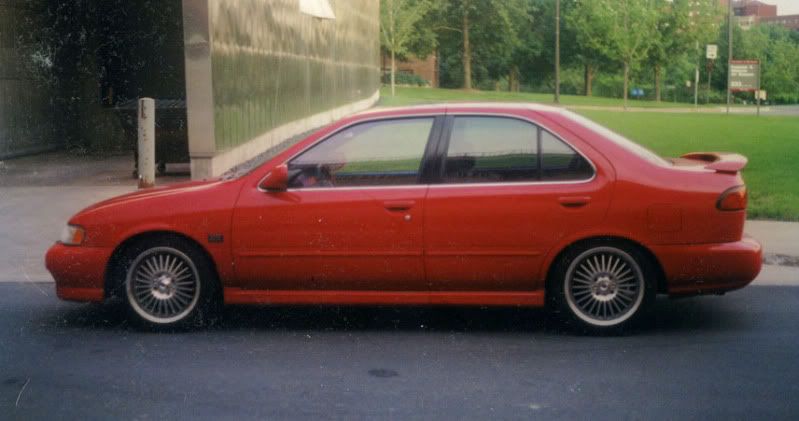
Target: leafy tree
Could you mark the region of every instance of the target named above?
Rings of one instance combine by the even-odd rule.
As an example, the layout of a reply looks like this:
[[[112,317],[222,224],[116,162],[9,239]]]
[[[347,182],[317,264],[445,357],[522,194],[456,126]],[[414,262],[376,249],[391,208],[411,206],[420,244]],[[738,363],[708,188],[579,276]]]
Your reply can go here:
[[[607,63],[613,54],[614,45],[611,36],[613,32],[614,15],[608,8],[613,6],[604,1],[586,0],[576,0],[565,4],[564,17],[566,32],[570,32],[574,38],[572,56],[585,67],[585,96],[592,96],[592,82],[599,67]],[[566,45],[571,45],[567,41]]]
[[[629,92],[629,78],[631,68],[637,67],[646,56],[651,45],[654,35],[657,31],[658,10],[654,6],[655,0],[590,0],[596,2],[602,9],[601,14],[609,13],[609,18],[612,23],[610,56],[623,63],[624,91],[624,105],[626,109]]]
[[[432,28],[439,33],[439,43],[445,56],[442,65],[442,74],[446,71],[450,74],[455,67],[461,72],[460,82],[463,89],[472,89],[475,78],[474,71],[477,66],[481,78],[508,74],[514,50],[520,45],[518,35],[520,22],[526,22],[524,17],[528,12],[528,0],[454,0],[447,2],[439,2],[436,14],[436,25]],[[455,57],[459,58],[459,64],[452,61]]]
[[[423,51],[427,48],[427,54],[432,49],[435,43],[432,30],[424,20],[432,8],[431,0],[381,0],[381,46],[390,53],[391,66],[390,75],[392,96],[395,95],[395,88],[396,62],[397,56],[403,57],[410,53]]]

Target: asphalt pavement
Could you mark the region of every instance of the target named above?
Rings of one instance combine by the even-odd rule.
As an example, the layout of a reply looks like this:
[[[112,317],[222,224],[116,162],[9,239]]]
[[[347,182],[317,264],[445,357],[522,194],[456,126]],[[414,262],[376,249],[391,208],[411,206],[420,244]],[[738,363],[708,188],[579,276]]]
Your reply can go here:
[[[147,333],[130,327],[115,306],[63,303],[54,298],[52,284],[4,283],[0,285],[0,419],[428,419],[796,419],[799,415],[799,331],[796,320],[799,291],[798,287],[754,286],[725,295],[677,300],[658,299],[656,316],[640,329],[622,337],[590,337],[559,330],[541,310],[514,309],[444,308],[228,307],[220,327],[181,333]]]
[[[0,419],[490,419],[799,419],[799,335],[795,316],[799,307],[798,224],[750,221],[746,229],[764,242],[768,264],[754,285],[721,297],[711,296],[678,300],[658,299],[656,316],[640,329],[623,337],[587,337],[558,329],[542,310],[522,309],[363,307],[227,307],[222,324],[211,329],[161,335],[135,330],[115,306],[67,303],[56,299],[52,279],[43,267],[42,256],[70,215],[96,200],[134,190],[130,157],[74,162],[57,154],[7,161],[0,169],[0,280]],[[180,180],[179,176],[158,180],[164,183]]]

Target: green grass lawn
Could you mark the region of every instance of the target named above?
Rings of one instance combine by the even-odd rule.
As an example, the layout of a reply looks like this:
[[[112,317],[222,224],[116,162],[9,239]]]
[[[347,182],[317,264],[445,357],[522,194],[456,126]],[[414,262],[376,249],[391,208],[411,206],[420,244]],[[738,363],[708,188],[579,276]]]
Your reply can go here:
[[[383,87],[381,91],[381,99],[379,105],[384,106],[400,106],[430,103],[474,101],[513,102],[528,102],[553,103],[553,94],[546,94],[521,92],[517,93],[501,91],[469,91],[449,89],[441,89],[406,87],[397,87],[395,96],[391,96],[389,88]],[[593,106],[623,106],[623,100],[614,98],[590,97],[571,95],[561,95],[561,101],[562,105]],[[692,104],[668,102],[663,101],[659,103],[653,101],[629,99],[628,107],[657,108],[691,107]]]
[[[749,158],[749,164],[743,174],[750,191],[749,217],[753,218],[790,220],[799,221],[799,118],[771,116],[675,113],[628,113],[613,111],[583,110],[582,114],[650,148],[663,156],[677,156],[694,151],[727,151],[741,153]],[[501,92],[469,92],[419,88],[400,88],[396,97],[390,98],[385,90],[381,101],[393,105],[451,101],[484,101],[551,102],[551,96],[535,94],[516,94]],[[614,105],[614,99],[574,97],[563,97],[563,103],[591,105]]]

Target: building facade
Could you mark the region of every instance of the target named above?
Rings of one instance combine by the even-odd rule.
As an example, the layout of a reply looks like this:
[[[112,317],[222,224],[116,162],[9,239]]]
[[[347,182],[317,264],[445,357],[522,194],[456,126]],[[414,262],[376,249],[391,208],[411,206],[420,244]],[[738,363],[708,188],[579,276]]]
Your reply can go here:
[[[79,148],[86,152],[135,152],[135,99],[146,96],[156,98],[156,162],[191,162],[192,178],[210,178],[254,157],[283,140],[372,105],[378,99],[380,82],[379,3],[375,0],[93,0],[0,0],[0,159],[57,148]],[[162,158],[159,145],[168,145]]]
[[[29,6],[27,0],[0,0],[0,160],[53,149],[59,146],[56,130],[46,122],[53,117],[53,107],[49,100],[48,85],[25,65],[29,61],[24,58],[29,54],[29,47],[22,36],[25,30],[16,24],[24,20],[29,13]]]
[[[439,75],[437,55],[433,53],[424,58],[419,58],[412,55],[403,60],[396,60],[396,69],[397,73],[406,73],[418,76],[427,81],[430,87],[437,88],[439,85]],[[389,54],[383,54],[382,57],[381,70],[387,79],[391,69],[391,60]]]
[[[290,0],[183,0],[186,67],[189,150],[193,178],[204,178],[218,175],[232,167],[248,160],[285,139],[370,106],[379,99],[379,2],[371,0],[323,0],[314,2]]]
[[[799,15],[777,15],[779,16],[768,17],[764,17],[760,18],[760,23],[767,24],[780,25],[785,27],[789,29],[799,31]]]

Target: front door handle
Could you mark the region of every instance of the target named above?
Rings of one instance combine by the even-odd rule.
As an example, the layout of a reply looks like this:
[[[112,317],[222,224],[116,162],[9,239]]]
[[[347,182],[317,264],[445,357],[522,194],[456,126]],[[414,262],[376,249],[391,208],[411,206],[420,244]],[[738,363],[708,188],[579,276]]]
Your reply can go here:
[[[415,205],[415,201],[409,200],[399,200],[397,201],[388,201],[384,202],[384,207],[388,210],[394,212],[406,211],[410,209]]]
[[[560,197],[558,200],[562,207],[572,208],[581,207],[586,205],[590,202],[591,198],[588,196],[567,196],[565,197]]]

